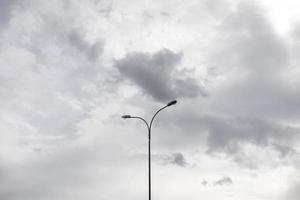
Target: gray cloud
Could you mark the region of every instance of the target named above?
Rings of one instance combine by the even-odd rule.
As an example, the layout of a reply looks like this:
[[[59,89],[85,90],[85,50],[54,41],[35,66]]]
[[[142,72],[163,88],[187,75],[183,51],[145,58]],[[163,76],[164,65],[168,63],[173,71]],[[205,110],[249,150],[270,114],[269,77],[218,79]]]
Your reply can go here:
[[[229,177],[224,177],[214,182],[214,185],[222,186],[226,185],[230,185],[234,183],[233,182],[231,178]]]
[[[234,9],[224,1],[217,0],[186,3],[153,2],[148,9],[143,10],[144,2],[140,1],[127,2],[94,0],[77,2],[57,0],[41,2],[37,0],[18,1],[14,7],[4,0],[0,15],[11,16],[0,19],[10,22],[1,36],[0,59],[0,111],[0,199],[10,200],[61,199],[142,199],[147,190],[145,169],[146,155],[140,157],[130,155],[130,148],[145,149],[145,135],[140,133],[142,125],[130,126],[128,121],[121,121],[119,114],[128,111],[147,115],[153,107],[144,105],[150,95],[156,100],[165,102],[174,98],[181,98],[180,103],[160,116],[155,125],[154,147],[157,152],[185,152],[166,154],[152,154],[158,171],[169,177],[160,180],[160,185],[169,185],[171,195],[176,195],[175,199],[182,199],[181,192],[197,198],[206,187],[193,189],[196,180],[199,184],[194,187],[208,184],[207,180],[201,181],[199,177],[215,175],[215,170],[228,170],[239,175],[244,174],[240,167],[246,167],[255,170],[266,163],[273,169],[283,159],[287,168],[291,167],[289,158],[296,154],[299,137],[299,77],[292,73],[297,70],[298,30],[293,31],[295,44],[292,48],[287,41],[276,33],[260,8],[245,2]],[[126,78],[130,80],[145,92],[148,96],[133,99],[126,84],[118,84]],[[165,39],[160,34],[170,28],[175,36],[192,38],[186,43],[181,41],[172,46],[176,40],[162,44],[156,44]],[[229,176],[208,183],[211,185],[229,185],[234,183]],[[205,71],[207,66],[207,87],[201,86],[202,77],[198,77],[196,71]],[[270,150],[273,158],[262,156],[264,163],[260,162],[260,155],[253,155],[252,146],[263,154]],[[288,199],[296,199],[299,187],[296,183]],[[181,63],[189,63],[202,68],[188,71]],[[165,49],[149,54],[156,48],[183,49],[181,54]],[[192,58],[191,54],[199,56],[199,60],[188,62],[185,57]],[[218,22],[205,29],[212,16]],[[113,61],[120,52],[129,53],[123,58]],[[210,47],[204,52],[199,50],[204,43]],[[126,52],[126,49],[140,49],[138,52]],[[150,21],[145,25],[145,15],[150,16]],[[241,196],[247,196],[242,191],[235,191]],[[171,179],[179,170],[183,173]],[[137,27],[142,28],[141,33],[136,33]],[[208,52],[210,57],[200,57]],[[198,162],[189,168],[191,162]],[[163,194],[158,189],[157,196]],[[186,184],[182,184],[182,180],[187,180]],[[151,26],[145,31],[144,26]],[[224,189],[220,187],[220,195]],[[203,7],[206,11],[200,12]]]
[[[283,158],[293,154],[295,145],[297,145],[297,139],[299,136],[300,130],[300,126],[293,126],[273,120],[262,119],[258,117],[233,116],[229,115],[219,116],[218,114],[208,113],[205,102],[200,102],[198,107],[203,107],[203,110],[197,110],[189,107],[189,105],[178,105],[176,110],[170,113],[166,113],[161,116],[162,123],[167,125],[167,127],[161,135],[161,140],[165,140],[165,143],[171,147],[174,143],[178,146],[187,146],[196,148],[197,145],[203,145],[207,144],[207,152],[212,154],[220,152],[234,156],[240,153],[241,148],[243,148],[243,143],[249,143],[261,147],[271,147],[278,152],[278,155]]]
[[[83,52],[84,52],[89,60],[93,61],[97,61],[97,60],[103,52],[103,41],[97,41],[91,44],[84,40],[84,36],[77,30],[74,30],[69,33],[69,37],[70,43],[73,47],[77,49],[77,53],[79,54]]]
[[[249,3],[243,3],[238,7],[237,11],[232,13],[223,23],[220,27],[222,34],[220,42],[216,47],[220,51],[213,55],[214,62],[212,61],[222,75],[228,75],[229,81],[218,89],[214,101],[216,108],[220,111],[239,115],[243,114],[264,117],[285,119],[288,118],[296,118],[300,114],[298,111],[300,95],[298,91],[299,86],[288,81],[289,70],[291,70],[288,44],[283,41],[276,33],[269,22],[262,13],[261,9]]]
[[[214,92],[210,103],[208,104],[214,114],[209,117],[204,124],[208,125],[209,133],[208,140],[211,152],[221,147],[221,149],[233,153],[238,149],[237,145],[238,141],[246,141],[261,146],[270,145],[280,152],[281,156],[286,155],[293,150],[294,139],[298,137],[299,131],[299,125],[293,121],[300,115],[299,110],[300,94],[298,89],[300,85],[292,84],[288,81],[289,70],[293,69],[290,65],[289,45],[276,34],[269,22],[265,17],[260,8],[250,3],[241,3],[234,12],[225,19],[219,29],[222,32],[220,45],[215,47],[221,51],[213,56],[214,62],[221,74],[228,77],[228,81]],[[222,115],[225,117],[213,117],[217,115]],[[291,123],[288,122],[289,118]]]
[[[208,68],[215,67],[216,73],[216,79],[212,79],[212,85],[209,98],[199,99],[192,101],[182,102],[173,113],[165,113],[162,117],[163,123],[170,125],[165,131],[173,130],[177,132],[161,134],[161,139],[171,147],[175,144],[184,146],[195,147],[206,137],[207,140],[208,153],[225,152],[229,155],[236,156],[243,148],[242,143],[247,143],[261,147],[270,147],[276,151],[279,157],[284,158],[293,154],[297,139],[300,131],[298,118],[299,114],[300,100],[299,85],[290,82],[288,78],[291,74],[293,67],[290,63],[289,45],[273,30],[272,26],[260,8],[250,3],[242,3],[227,16],[217,28],[219,32],[214,48],[208,63]],[[243,161],[236,159],[236,161],[244,165]],[[214,81],[218,82],[214,88]]]
[[[102,82],[108,82],[108,79],[112,79],[113,74],[107,78],[99,78],[98,74],[104,74],[108,73],[102,66],[101,56],[102,56],[104,43],[102,38],[97,38],[93,40],[89,38],[87,28],[82,22],[82,16],[76,10],[76,5],[71,3],[69,4],[64,1],[57,1],[50,3],[55,9],[49,9],[48,4],[44,4],[20,1],[14,7],[13,14],[11,19],[12,23],[2,44],[0,53],[1,73],[0,78],[2,83],[0,94],[3,101],[3,109],[4,115],[17,117],[27,125],[27,129],[36,134],[45,135],[53,135],[59,138],[75,139],[77,130],[76,124],[87,118],[91,108],[95,106],[95,98],[101,93],[105,93],[109,88]],[[22,42],[20,37],[28,37],[28,42]],[[23,19],[19,12],[27,16]],[[10,126],[6,119],[3,123]],[[86,4],[92,7],[92,4]],[[24,27],[22,24],[28,24]]]
[[[6,27],[10,19],[11,15],[12,7],[15,3],[16,0],[1,0],[0,3],[0,26],[1,24],[0,32],[2,31],[4,27]]]
[[[208,153],[225,152],[234,157],[243,148],[240,144],[244,142],[256,145],[261,147],[270,146],[279,152],[279,157],[285,157],[294,151],[293,149],[296,144],[296,140],[299,136],[299,124],[297,120],[299,115],[299,102],[300,92],[296,88],[300,86],[291,84],[288,79],[290,66],[290,58],[288,52],[288,45],[276,34],[271,25],[258,7],[248,3],[241,3],[223,22],[218,28],[220,32],[220,39],[217,43],[209,63],[212,66],[217,66],[217,76],[225,77],[226,82],[220,82],[217,88],[212,88],[210,97],[196,103],[194,101],[191,109],[187,104],[179,110],[175,115],[168,115],[164,123],[168,123],[172,117],[171,126],[177,126],[183,134],[176,135],[178,140],[190,145],[199,142],[197,139],[203,139],[200,135],[207,135]],[[173,132],[171,137],[175,138]]]
[[[300,129],[292,127],[287,126],[283,126],[275,123],[257,119],[238,118],[230,119],[209,119],[209,134],[208,140],[210,147],[210,151],[214,151],[220,148],[222,152],[224,150],[230,153],[235,153],[238,149],[238,142],[241,141],[252,142],[255,144],[260,146],[271,145],[274,143],[290,144],[291,141],[298,136]]]
[[[183,167],[187,165],[186,161],[183,155],[184,154],[178,153],[174,153],[172,157],[173,157],[171,161],[170,159],[170,163],[176,165]]]
[[[170,154],[152,154],[153,160],[157,163],[161,165],[176,165],[182,167],[187,167],[189,163],[186,160],[186,159],[182,153],[174,153]],[[148,158],[148,154],[141,153],[137,153],[133,155],[136,157],[143,158],[145,159]]]
[[[207,95],[206,91],[197,82],[195,78],[189,77],[185,77],[185,74],[183,73],[174,77],[176,66],[180,62],[182,55],[173,52],[167,49],[164,49],[160,51],[153,54],[145,53],[129,53],[126,57],[116,61],[116,66],[123,75],[127,77],[143,89],[146,93],[150,95],[155,99],[159,101],[167,101],[171,99],[183,97],[196,97],[200,95],[205,96]]]

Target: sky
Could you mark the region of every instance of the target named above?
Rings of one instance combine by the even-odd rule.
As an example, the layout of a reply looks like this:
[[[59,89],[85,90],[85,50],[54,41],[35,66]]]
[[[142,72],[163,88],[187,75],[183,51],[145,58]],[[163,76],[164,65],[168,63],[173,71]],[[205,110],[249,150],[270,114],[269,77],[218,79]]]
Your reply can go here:
[[[298,200],[300,195],[300,58],[300,2],[292,0],[191,0],[187,1],[173,0],[87,0],[81,1],[65,0],[40,1],[36,0],[0,0],[0,199],[7,200],[139,200],[148,198],[147,129],[141,121],[121,118],[124,114],[143,117],[149,121],[154,113],[175,98],[179,103],[164,110],[155,118],[152,129],[152,198],[156,200],[200,200]]]

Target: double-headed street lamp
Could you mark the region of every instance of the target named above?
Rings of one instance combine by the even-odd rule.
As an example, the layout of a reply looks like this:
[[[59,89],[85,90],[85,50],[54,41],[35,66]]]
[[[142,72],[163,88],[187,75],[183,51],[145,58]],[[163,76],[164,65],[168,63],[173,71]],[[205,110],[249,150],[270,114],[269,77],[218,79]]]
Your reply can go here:
[[[142,120],[146,125],[148,130],[148,169],[149,175],[148,180],[149,180],[148,184],[149,188],[149,200],[151,200],[151,129],[153,121],[157,114],[164,109],[168,107],[176,104],[178,102],[175,100],[173,100],[163,107],[158,110],[153,116],[150,122],[150,126],[144,118],[136,116],[127,115],[123,115],[122,117],[123,119],[134,118]]]

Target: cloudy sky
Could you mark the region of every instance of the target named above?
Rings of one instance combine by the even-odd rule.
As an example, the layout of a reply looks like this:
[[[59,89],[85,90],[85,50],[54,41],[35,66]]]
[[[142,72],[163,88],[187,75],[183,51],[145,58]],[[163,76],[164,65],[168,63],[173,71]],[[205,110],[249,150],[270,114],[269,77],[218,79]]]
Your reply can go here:
[[[172,0],[54,0],[50,1],[28,0],[0,0],[0,200],[139,200],[148,198],[147,172],[147,133],[145,125],[141,121],[120,119],[122,114],[130,114],[150,119],[155,111],[171,100],[177,99],[178,103],[160,113],[153,125],[152,140],[152,181],[153,199],[158,200],[221,200],[298,200],[300,195],[300,58],[300,2],[293,0]]]

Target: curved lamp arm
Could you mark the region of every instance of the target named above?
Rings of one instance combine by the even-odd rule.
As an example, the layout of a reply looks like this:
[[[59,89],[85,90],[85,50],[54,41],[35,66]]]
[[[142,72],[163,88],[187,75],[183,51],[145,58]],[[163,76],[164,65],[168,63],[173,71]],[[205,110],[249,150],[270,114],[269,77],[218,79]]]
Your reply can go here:
[[[174,100],[170,102],[165,106],[159,109],[154,115],[151,120],[149,128],[149,134],[151,132],[151,128],[153,123],[153,121],[157,114],[164,109],[177,103],[177,100]]]
[[[158,113],[164,109],[177,103],[177,102],[178,101],[174,100],[170,102],[165,106],[161,108],[155,113],[150,122],[150,126],[144,118],[136,116],[127,115],[123,115],[122,118],[125,119],[130,118],[134,118],[142,120],[146,125],[148,130],[149,136],[149,140],[151,137],[151,129],[153,122],[154,119]]]
[[[151,132],[151,129],[153,122],[154,119],[158,113],[167,107],[169,106],[164,106],[164,107],[159,109],[153,116],[151,120],[149,128]]]
[[[148,130],[149,133],[150,131],[150,126],[149,125],[145,119],[141,117],[128,115],[123,115],[122,118],[124,119],[133,118],[142,120],[146,125]]]
[[[141,117],[135,116],[131,116],[131,118],[134,118],[142,120],[146,125],[148,130],[149,131],[150,131],[150,127],[147,122],[146,120]]]

